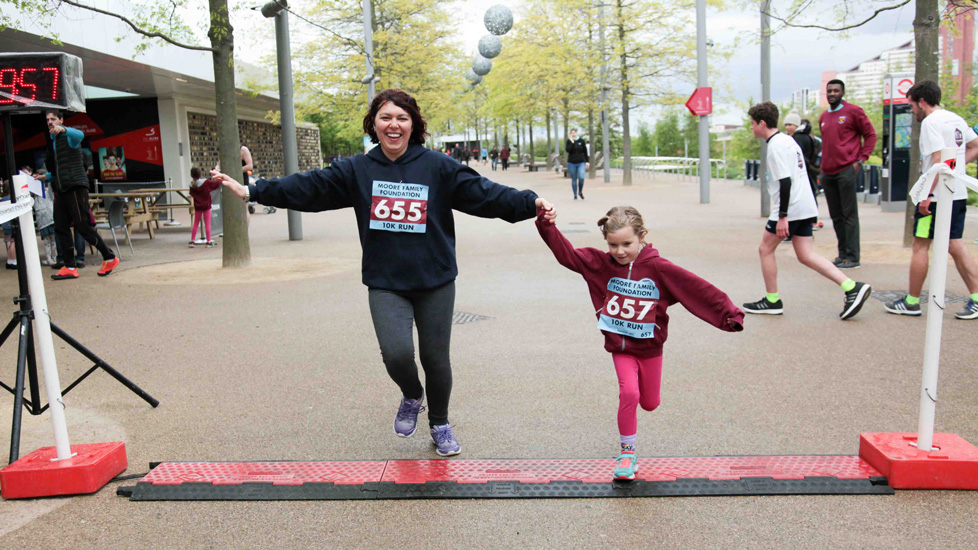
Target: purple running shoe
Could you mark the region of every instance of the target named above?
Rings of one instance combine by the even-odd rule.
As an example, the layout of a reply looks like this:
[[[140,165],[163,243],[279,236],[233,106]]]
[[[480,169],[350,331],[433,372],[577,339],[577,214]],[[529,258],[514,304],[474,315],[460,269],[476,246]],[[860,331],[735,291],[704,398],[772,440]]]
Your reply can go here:
[[[454,436],[450,425],[446,424],[432,427],[430,433],[434,443],[437,447],[436,452],[439,456],[451,456],[460,454],[461,448]]]
[[[397,412],[394,423],[394,432],[401,437],[408,437],[414,434],[416,430],[418,414],[426,409],[422,404],[424,399],[424,393],[421,397],[417,399],[410,399],[403,397]]]

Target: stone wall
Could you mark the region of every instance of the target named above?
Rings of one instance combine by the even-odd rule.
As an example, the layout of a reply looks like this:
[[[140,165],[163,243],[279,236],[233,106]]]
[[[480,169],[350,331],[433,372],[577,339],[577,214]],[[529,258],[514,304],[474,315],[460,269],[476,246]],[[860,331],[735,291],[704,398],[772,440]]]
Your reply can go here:
[[[270,123],[245,120],[238,120],[241,143],[251,150],[257,174],[261,176],[274,177],[282,175],[284,171],[284,159],[281,140],[281,127]],[[191,165],[200,167],[206,172],[217,163],[219,152],[216,116],[188,111],[188,125],[190,140]],[[321,159],[319,131],[316,127],[301,127],[297,127],[298,160],[299,172],[322,167]]]

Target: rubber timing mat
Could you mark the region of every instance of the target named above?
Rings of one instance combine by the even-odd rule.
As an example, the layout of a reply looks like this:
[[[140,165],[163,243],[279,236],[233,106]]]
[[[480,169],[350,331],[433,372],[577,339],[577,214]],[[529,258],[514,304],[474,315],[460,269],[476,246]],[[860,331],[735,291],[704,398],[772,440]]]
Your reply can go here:
[[[881,473],[857,456],[755,456],[747,457],[709,457],[641,458],[635,481],[613,481],[614,459],[494,460],[416,460],[300,462],[164,462],[156,466],[134,486],[120,487],[116,492],[135,501],[172,500],[331,500],[497,498],[589,498],[678,496],[894,494]]]

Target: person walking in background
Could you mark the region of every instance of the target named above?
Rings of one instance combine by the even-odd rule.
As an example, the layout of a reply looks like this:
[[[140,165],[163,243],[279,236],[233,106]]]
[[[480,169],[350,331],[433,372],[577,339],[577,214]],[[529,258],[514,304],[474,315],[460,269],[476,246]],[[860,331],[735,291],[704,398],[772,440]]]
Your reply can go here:
[[[510,149],[505,144],[500,151],[499,158],[502,163],[502,167],[503,171],[508,170],[510,155]]]
[[[571,184],[574,200],[580,199],[584,200],[583,190],[583,186],[586,175],[585,171],[588,166],[588,151],[587,146],[583,138],[579,138],[577,129],[572,129],[570,133],[570,139],[566,140],[565,145],[565,151],[567,154],[567,166],[569,175],[571,179]]]
[[[933,81],[924,80],[913,85],[906,94],[914,117],[921,122],[920,134],[921,172],[925,172],[941,161],[941,151],[946,148],[956,149],[954,172],[965,174],[967,164],[978,158],[978,135],[960,116],[940,107],[942,93],[940,87]],[[933,199],[938,179],[935,175],[927,198],[920,202],[914,214],[914,236],[910,266],[909,293],[905,296],[884,306],[889,313],[919,317],[922,313],[919,303],[924,281],[927,275],[930,246],[934,236],[934,222],[937,206]],[[962,241],[967,209],[968,189],[961,181],[955,181],[952,196],[950,239],[948,245],[948,251],[970,294],[970,298],[964,310],[954,314],[957,319],[978,319],[978,269],[974,259]]]
[[[857,179],[864,163],[872,153],[876,145],[877,137],[872,123],[860,107],[844,101],[845,83],[834,78],[826,84],[826,97],[830,108],[822,113],[819,120],[822,138],[821,182],[838,242],[838,257],[832,262],[841,269],[860,268],[860,244],[858,210],[856,196]]]
[[[499,153],[498,149],[495,146],[490,150],[489,155],[491,162],[492,170],[496,172],[498,163]]]
[[[838,315],[844,321],[857,314],[871,294],[870,285],[847,278],[839,268],[815,252],[811,226],[818,214],[800,149],[796,142],[778,130],[778,109],[773,103],[767,101],[751,107],[748,112],[753,135],[768,142],[766,162],[770,176],[767,182],[771,203],[771,215],[763,233],[759,251],[762,273],[767,295],[756,302],[742,304],[745,312],[755,314],[778,315],[783,314],[783,303],[779,296],[777,279],[778,273],[775,252],[781,241],[789,236],[799,262],[841,287],[845,294],[843,311]]]

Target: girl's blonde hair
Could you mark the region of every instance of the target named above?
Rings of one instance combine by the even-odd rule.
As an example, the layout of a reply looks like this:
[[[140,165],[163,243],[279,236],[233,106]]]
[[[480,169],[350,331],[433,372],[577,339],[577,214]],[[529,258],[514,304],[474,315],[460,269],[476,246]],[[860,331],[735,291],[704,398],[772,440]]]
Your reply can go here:
[[[644,225],[643,219],[640,213],[634,207],[628,206],[616,206],[609,210],[605,216],[598,220],[597,224],[601,229],[602,234],[606,239],[609,232],[615,232],[626,227],[632,227],[635,233],[640,239],[640,243],[647,244],[643,235],[647,230]]]

